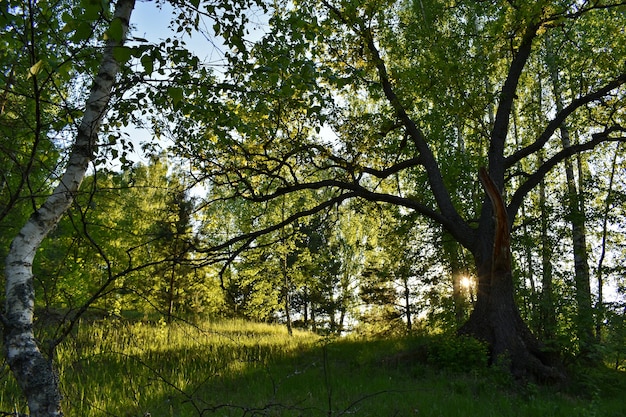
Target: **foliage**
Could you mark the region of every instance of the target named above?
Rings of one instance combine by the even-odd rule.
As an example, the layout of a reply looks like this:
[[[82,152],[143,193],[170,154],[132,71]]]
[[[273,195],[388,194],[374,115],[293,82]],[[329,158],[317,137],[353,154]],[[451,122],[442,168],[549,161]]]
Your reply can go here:
[[[460,336],[456,337],[450,336],[441,336],[431,341],[432,345],[429,354],[429,361],[432,363],[445,369],[462,370],[468,370],[480,368],[486,366],[488,362],[488,350],[485,344],[472,338],[465,336]]]
[[[612,38],[623,37],[620,5],[567,4],[515,5],[497,2],[488,6],[462,1],[449,6],[440,2],[345,2],[321,1],[314,4],[288,3],[270,10],[267,30],[259,40],[242,49],[239,34],[229,41],[238,46],[229,53],[223,95],[210,97],[204,109],[218,125],[189,126],[183,121],[172,136],[177,154],[188,159],[195,177],[207,181],[207,204],[232,198],[258,204],[239,237],[230,237],[205,251],[227,251],[226,257],[238,256],[251,246],[268,245],[260,237],[355,198],[392,205],[403,215],[435,236],[446,234],[474,258],[478,283],[488,289],[492,218],[475,175],[486,164],[498,188],[505,190],[508,215],[512,224],[517,268],[514,280],[524,316],[540,329],[541,315],[579,317],[565,322],[559,333],[566,336],[589,315],[582,306],[571,309],[567,298],[543,308],[539,300],[553,298],[547,262],[541,259],[546,272],[540,286],[535,267],[544,252],[571,251],[561,238],[571,236],[561,222],[568,220],[568,212],[558,209],[564,178],[557,170],[567,157],[623,140],[623,69],[617,56],[624,56],[623,44]],[[463,301],[453,287],[452,303],[445,287],[454,280],[426,278],[435,290],[418,302],[414,295],[402,310],[392,304],[394,280],[414,281],[430,267],[467,264],[446,259],[421,266],[422,271],[402,273],[420,251],[414,241],[405,241],[388,260],[383,253],[393,238],[372,249],[379,252],[361,265],[359,288],[368,287],[386,300],[371,316],[375,318],[382,311],[387,324],[404,314],[408,325],[411,310],[429,304],[430,314],[445,326],[460,325]],[[568,281],[571,265],[563,263],[558,271],[574,300],[589,296],[580,280]],[[558,140],[559,128],[568,129],[577,140],[566,146]],[[552,228],[526,221],[539,212]],[[275,210],[286,197],[292,202],[278,219]],[[542,186],[553,196],[548,202],[536,194]],[[568,342],[580,353],[581,334]],[[369,217],[380,215],[374,204],[364,209]],[[406,227],[388,234],[400,237],[412,228]],[[593,48],[582,42],[588,31]],[[584,157],[581,161],[580,178],[584,177]],[[547,88],[544,80],[553,80],[553,88]],[[486,292],[476,292],[479,303]],[[269,302],[278,304],[278,293]],[[554,55],[555,44],[563,46]]]
[[[454,330],[465,318],[477,292],[455,293],[457,274],[468,272],[471,256],[479,270],[491,248],[491,213],[476,178],[477,167],[488,165],[499,187],[504,189],[512,224],[515,296],[524,320],[554,349],[570,359],[581,353],[577,299],[583,285],[575,279],[569,224],[575,214],[561,203],[568,198],[561,166],[568,156],[577,154],[577,173],[590,247],[603,249],[591,271],[599,282],[622,284],[624,181],[624,93],[624,16],[617,4],[546,2],[531,4],[422,1],[361,1],[267,2],[246,0],[235,2],[172,1],[176,11],[172,24],[183,36],[210,26],[227,48],[218,73],[176,36],[157,42],[137,38],[115,53],[125,64],[92,175],[83,185],[72,211],[37,255],[37,306],[75,311],[88,303],[116,316],[129,309],[146,318],[157,312],[168,324],[180,317],[201,323],[207,317],[227,316],[295,324],[329,335],[356,329],[360,334],[399,335],[416,328]],[[97,38],[118,36],[117,26],[108,24],[109,10],[100,2],[39,2],[31,15],[18,13],[27,3],[13,1],[0,5],[0,164],[5,168],[0,179],[0,254],[5,252],[15,224],[22,224],[53,184],[82,110],[78,104],[95,64]],[[115,345],[93,355],[119,373],[132,373],[129,391],[140,405],[143,387],[155,383],[162,392],[175,386],[187,394],[191,387],[205,387],[192,370],[142,373],[143,352],[109,355]],[[423,344],[428,364],[445,370],[483,365],[483,345],[443,336]],[[599,299],[595,309],[598,339],[607,362],[623,367],[623,315]],[[134,165],[130,157],[137,143],[119,129],[136,123],[149,127],[155,139],[170,140],[175,163],[163,163],[153,139],[141,145],[154,156],[148,165]],[[212,384],[222,395],[241,380],[232,378]],[[249,35],[255,13],[262,13],[262,34]],[[563,128],[572,133],[571,148],[562,144]],[[262,399],[259,414],[275,412]],[[359,409],[359,401],[345,405],[345,413]],[[191,349],[197,362],[205,351],[196,346]],[[80,380],[84,376],[73,367],[63,368]],[[221,364],[206,374],[216,375],[229,366]],[[107,171],[116,160],[125,171]],[[249,403],[229,412],[251,412]],[[159,328],[174,338],[174,325]],[[185,360],[172,344],[172,358]],[[343,413],[327,406],[326,415]],[[551,414],[550,403],[539,411]],[[185,400],[197,406],[198,396]],[[155,353],[153,367],[163,359]]]

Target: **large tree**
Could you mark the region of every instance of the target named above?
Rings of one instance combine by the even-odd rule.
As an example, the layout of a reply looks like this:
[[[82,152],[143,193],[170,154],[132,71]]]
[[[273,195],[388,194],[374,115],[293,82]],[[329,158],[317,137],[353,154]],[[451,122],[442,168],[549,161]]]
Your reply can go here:
[[[238,247],[235,253],[252,244],[256,236],[350,199],[358,198],[401,206],[442,226],[474,259],[478,285],[475,308],[460,331],[489,342],[493,361],[508,363],[515,374],[552,378],[562,377],[523,321],[515,303],[509,235],[519,218],[520,208],[528,194],[539,185],[546,174],[576,154],[591,151],[603,142],[624,141],[623,126],[626,43],[621,2],[505,1],[483,2],[322,0],[286,3],[271,15],[267,32],[257,43],[246,43],[241,33],[222,32],[232,49],[219,103],[207,109],[205,100],[190,98],[183,112],[198,121],[207,110],[225,124],[195,137],[181,126],[178,148],[186,155],[192,155],[199,175],[204,175],[222,194],[266,204],[285,195],[319,196],[318,203],[286,215],[284,221],[212,247],[207,252]],[[545,87],[553,70],[569,83],[568,93],[555,98]],[[574,118],[580,142],[566,146],[558,139],[559,128]],[[547,69],[542,57],[556,45],[561,57]]]

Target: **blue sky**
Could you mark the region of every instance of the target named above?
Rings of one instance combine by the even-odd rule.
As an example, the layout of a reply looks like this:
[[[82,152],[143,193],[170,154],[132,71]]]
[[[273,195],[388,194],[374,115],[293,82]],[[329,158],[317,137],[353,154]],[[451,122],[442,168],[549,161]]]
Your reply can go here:
[[[175,37],[180,38],[183,33],[176,33],[170,29],[170,21],[174,15],[173,8],[167,3],[157,7],[154,1],[138,1],[135,6],[131,20],[131,24],[134,28],[133,32],[133,36],[146,39],[151,43],[157,43],[170,37]],[[216,52],[214,46],[201,34],[197,33],[190,37],[186,34],[182,37],[188,48],[195,52],[200,59],[209,59]],[[212,22],[205,22],[206,26],[211,27]]]
[[[191,37],[183,32],[177,33],[170,28],[170,21],[175,15],[172,7],[166,3],[158,7],[154,1],[139,0],[136,4],[131,17],[132,32],[131,36],[145,39],[151,44],[156,44],[168,38],[175,38],[183,40],[188,48],[192,51],[203,61],[209,62],[221,60],[223,54],[203,35],[199,33],[193,33]],[[128,126],[122,130],[131,137],[135,145],[135,152],[128,157],[135,162],[148,163],[141,150],[141,143],[153,140],[149,131],[144,129],[132,126]],[[160,142],[160,146],[167,146],[167,142]],[[212,23],[205,22],[210,30]]]

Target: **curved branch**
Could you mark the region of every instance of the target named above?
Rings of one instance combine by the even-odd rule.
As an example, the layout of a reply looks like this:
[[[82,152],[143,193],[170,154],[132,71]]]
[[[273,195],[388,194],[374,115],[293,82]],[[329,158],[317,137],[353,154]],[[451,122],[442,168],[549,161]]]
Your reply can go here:
[[[423,166],[422,159],[419,155],[418,157],[411,158],[397,163],[391,166],[381,170],[376,169],[367,167],[361,167],[362,172],[367,173],[381,179],[388,178],[388,177],[405,169],[417,166]]]
[[[557,114],[553,120],[549,122],[546,128],[540,136],[531,144],[524,148],[517,151],[505,159],[505,168],[509,168],[522,159],[542,149],[547,142],[554,133],[571,114],[581,107],[591,102],[602,99],[609,92],[626,83],[626,72],[596,91],[580,97],[574,100],[567,106]]]
[[[376,45],[371,29],[352,24],[346,18],[343,13],[327,1],[321,2],[345,24],[351,27],[362,36],[377,72],[380,85],[387,100],[394,110],[401,123],[405,128],[408,135],[413,141],[419,153],[419,164],[425,167],[430,187],[438,207],[441,213],[438,217],[446,220],[446,228],[454,229],[453,235],[471,234],[471,228],[462,218],[454,206],[448,190],[445,185],[438,163],[423,134],[409,115],[396,94],[387,70],[386,65]],[[372,170],[371,175],[377,175]],[[378,174],[387,175],[383,172]]]
[[[384,62],[375,44],[374,39],[369,29],[365,29],[363,34],[377,70],[381,86],[388,101],[393,108],[419,152],[419,163],[425,168],[430,187],[438,207],[446,220],[447,227],[455,235],[459,235],[471,230],[454,207],[452,200],[443,180],[443,177],[436,159],[425,138],[420,130],[411,118],[395,93]]]
[[[234,259],[240,252],[253,243],[256,238],[277,230],[301,218],[309,216],[332,206],[337,205],[346,200],[354,198],[361,198],[368,201],[386,203],[404,207],[413,210],[443,226],[463,245],[468,248],[472,247],[474,232],[469,226],[460,225],[445,215],[411,198],[372,191],[357,183],[347,182],[331,179],[313,182],[293,184],[287,187],[279,188],[270,194],[245,197],[239,195],[237,196],[253,202],[267,202],[295,192],[308,190],[335,189],[342,191],[343,193],[312,208],[298,212],[276,224],[260,230],[233,238],[221,244],[205,249],[198,249],[199,252],[206,253],[218,252],[236,243],[245,241],[241,249],[231,256],[229,256],[230,260]]]
[[[529,175],[526,181],[518,187],[511,199],[508,209],[509,218],[515,218],[516,214],[520,207],[526,195],[537,186],[549,171],[555,166],[570,156],[590,150],[594,148],[598,145],[605,142],[626,142],[626,136],[614,137],[610,137],[610,133],[619,132],[626,133],[626,128],[621,126],[613,126],[600,133],[593,134],[591,140],[587,142],[571,146],[562,150],[553,156],[537,169],[533,174]]]
[[[280,229],[302,218],[310,216],[344,201],[348,199],[356,197],[356,193],[352,192],[339,195],[307,210],[298,211],[280,222],[262,229],[252,232],[234,237],[223,243],[203,249],[201,248],[193,248],[198,252],[208,254],[218,252],[240,242],[244,242],[244,244],[237,248],[229,257],[227,263],[232,262],[239,254],[253,243],[257,238]],[[274,198],[288,193],[276,194]],[[268,198],[266,201],[272,199]],[[321,186],[317,188],[323,188]]]

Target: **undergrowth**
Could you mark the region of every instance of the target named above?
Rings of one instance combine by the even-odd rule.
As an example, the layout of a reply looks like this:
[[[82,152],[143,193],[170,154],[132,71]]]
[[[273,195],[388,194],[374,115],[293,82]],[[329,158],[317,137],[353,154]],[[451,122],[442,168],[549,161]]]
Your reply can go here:
[[[66,416],[221,416],[291,416],[295,417],[384,416],[568,416],[624,416],[625,412],[622,395],[626,386],[625,373],[606,369],[574,370],[571,384],[564,387],[545,387],[513,380],[506,371],[486,367],[487,355],[485,346],[475,340],[442,335],[402,337],[387,339],[323,338],[301,331],[290,337],[284,327],[239,321],[210,322],[199,325],[151,323],[104,320],[81,324],[76,333],[57,349],[57,362],[65,400]],[[0,378],[0,411],[27,413],[26,406],[4,366]]]

